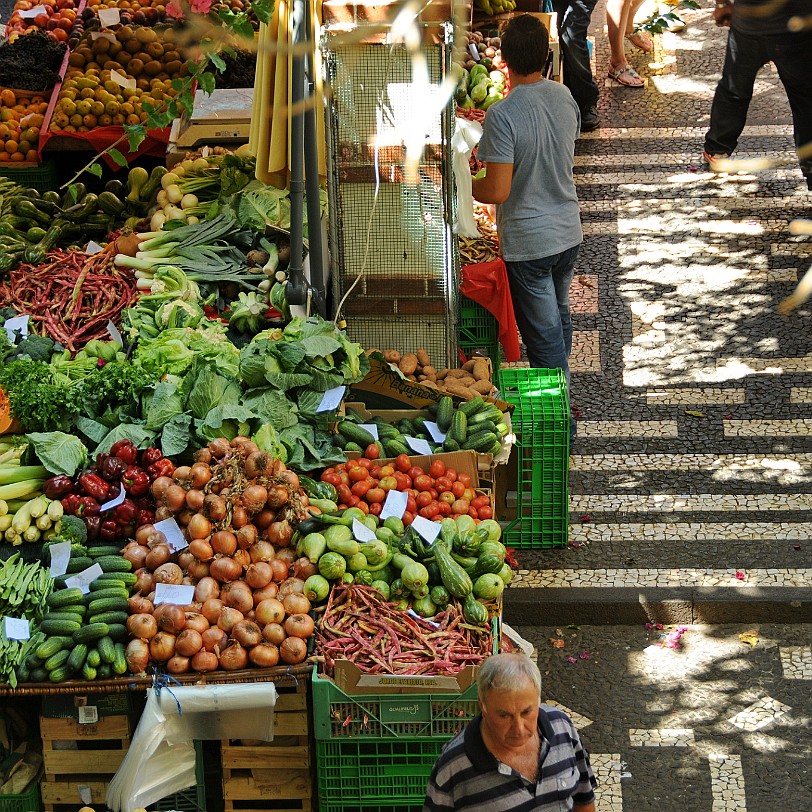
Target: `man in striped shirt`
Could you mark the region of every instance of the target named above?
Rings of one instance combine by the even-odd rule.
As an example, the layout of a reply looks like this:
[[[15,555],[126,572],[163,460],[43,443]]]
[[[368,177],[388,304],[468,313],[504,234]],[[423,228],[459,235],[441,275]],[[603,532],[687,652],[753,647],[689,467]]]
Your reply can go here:
[[[477,680],[481,713],[444,748],[431,773],[423,812],[446,812],[460,810],[467,812],[567,812],[595,812],[594,777],[587,752],[572,721],[562,712],[551,706],[539,704],[541,681],[538,666],[523,654],[499,654],[486,659]]]

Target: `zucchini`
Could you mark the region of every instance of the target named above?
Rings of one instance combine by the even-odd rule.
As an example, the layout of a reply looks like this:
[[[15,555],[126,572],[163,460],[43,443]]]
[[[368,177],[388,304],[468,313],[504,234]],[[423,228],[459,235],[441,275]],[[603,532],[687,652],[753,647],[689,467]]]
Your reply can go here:
[[[90,648],[88,652],[86,660],[86,664],[94,669],[100,665],[101,661],[101,657],[99,651],[95,648]]]
[[[488,618],[488,612],[485,606],[476,599],[472,593],[466,596],[463,605],[463,615],[466,622],[475,625],[482,625],[487,624]]]
[[[112,664],[116,658],[115,644],[109,636],[105,636],[98,640],[96,646],[101,658],[102,663]]]
[[[142,203],[151,203],[153,198],[161,188],[161,181],[163,177],[169,171],[165,166],[157,165],[151,172],[147,180],[141,188],[138,195]]]
[[[458,409],[454,411],[449,429],[447,434],[454,440],[461,444],[465,441],[467,432],[467,418],[465,413]]]
[[[84,643],[85,644],[95,644],[97,640],[101,639],[109,634],[109,624],[102,622],[93,622],[80,628],[73,633],[73,642],[76,644]]]
[[[103,597],[92,601],[87,608],[91,616],[96,616],[102,613],[109,612],[120,612],[118,611],[128,612],[128,598],[118,597]]]
[[[90,592],[99,591],[102,589],[106,589],[110,587],[110,582],[122,582],[126,587],[131,588],[137,583],[137,576],[131,572],[103,572],[103,574],[97,577],[90,585]]]
[[[85,223],[87,217],[96,210],[98,198],[96,194],[92,193],[87,193],[78,203],[63,210],[60,218],[72,223]]]
[[[48,638],[39,645],[35,651],[35,655],[40,662],[44,662],[53,655],[60,651],[71,643],[71,637],[52,636]]]
[[[440,571],[442,582],[451,595],[458,598],[464,598],[471,594],[473,586],[471,579],[468,574],[453,558],[445,542],[441,539],[437,539],[431,548]]]
[[[98,209],[108,215],[117,216],[124,212],[125,208],[124,204],[113,192],[105,190],[98,196],[97,203]]]
[[[54,591],[46,599],[47,606],[52,610],[73,604],[82,603],[84,596],[81,589],[76,587]]]
[[[26,231],[25,238],[29,243],[37,243],[44,238],[47,232],[40,226],[33,226]]]
[[[29,221],[30,227],[37,224],[47,227],[51,225],[53,217],[39,210],[31,200],[23,198],[14,198],[11,207],[14,214]]]
[[[60,649],[60,650],[47,659],[44,663],[45,669],[50,672],[59,667],[66,665],[71,653],[69,649]]]
[[[469,573],[470,577],[474,581],[484,574],[497,574],[501,569],[504,563],[504,559],[491,553],[482,554],[477,558],[476,563]]]
[[[89,623],[92,624],[100,623],[111,624],[126,624],[128,616],[128,612],[124,611],[106,611],[89,617]]]
[[[132,563],[119,555],[110,555],[97,558],[91,563],[98,563],[104,573],[119,572],[129,573],[132,569]]]
[[[442,432],[447,432],[451,425],[454,412],[454,406],[452,398],[446,395],[440,398],[435,418],[437,425]]]
[[[374,443],[375,439],[370,432],[356,424],[348,420],[343,420],[338,423],[338,432],[344,436],[349,441],[355,443],[363,449],[367,446]]]
[[[119,642],[115,644],[115,658],[112,664],[112,669],[115,675],[120,675],[126,674],[128,669],[126,659],[124,642]]]
[[[85,663],[88,652],[88,645],[80,643],[73,648],[67,660],[67,666],[73,673],[80,672]]]
[[[59,193],[52,190],[42,192],[41,196],[41,200],[48,201],[56,205],[61,207],[61,197]]]

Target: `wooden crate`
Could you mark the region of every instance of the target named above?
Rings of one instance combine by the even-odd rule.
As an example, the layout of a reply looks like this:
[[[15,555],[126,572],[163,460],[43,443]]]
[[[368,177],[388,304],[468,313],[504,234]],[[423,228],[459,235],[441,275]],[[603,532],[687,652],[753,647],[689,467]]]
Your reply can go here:
[[[313,776],[306,688],[304,684],[295,688],[277,688],[278,694],[274,712],[274,740],[269,742],[244,742],[240,740],[225,740],[221,742],[221,756],[223,779],[224,812],[311,812],[313,808]]]
[[[64,807],[72,811],[80,807],[103,804],[108,784],[126,755],[129,746],[132,729],[128,715],[116,715],[101,718],[93,724],[80,724],[76,719],[40,717],[40,734],[42,739],[44,776],[41,786],[44,812],[60,812]],[[60,745],[67,742],[76,743],[78,749],[61,749]]]

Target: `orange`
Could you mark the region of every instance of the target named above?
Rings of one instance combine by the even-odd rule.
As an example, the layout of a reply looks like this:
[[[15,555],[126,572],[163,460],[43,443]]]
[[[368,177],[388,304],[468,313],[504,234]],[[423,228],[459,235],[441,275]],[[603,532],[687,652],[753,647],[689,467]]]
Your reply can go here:
[[[7,124],[0,124],[0,140],[4,140],[9,134],[10,130]]]
[[[38,155],[37,150],[31,149],[26,153],[25,158],[26,161],[35,162],[38,160]]]
[[[18,143],[14,140],[9,139],[5,142],[4,149],[9,153],[13,153],[17,151],[18,147]]]
[[[12,153],[10,157],[11,162],[12,161],[24,161],[25,157],[21,152],[17,151],[13,153]]]
[[[32,144],[28,141],[24,140],[20,140],[18,147],[18,151],[24,154],[25,153],[32,148]]]
[[[40,131],[38,127],[28,127],[22,134],[22,139],[34,143],[37,141]]]
[[[8,107],[12,107],[17,103],[16,97],[14,93],[11,89],[5,88],[0,92],[0,101],[4,105]]]

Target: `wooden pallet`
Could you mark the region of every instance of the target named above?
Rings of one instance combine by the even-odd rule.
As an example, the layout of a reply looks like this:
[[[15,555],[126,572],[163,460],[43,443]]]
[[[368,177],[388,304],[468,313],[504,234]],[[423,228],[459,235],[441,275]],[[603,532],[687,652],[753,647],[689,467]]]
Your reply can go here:
[[[239,740],[225,740],[221,742],[221,754],[223,777],[224,812],[312,812],[313,782],[306,684],[291,689],[277,688],[278,694],[274,712],[274,741],[245,743]]]

